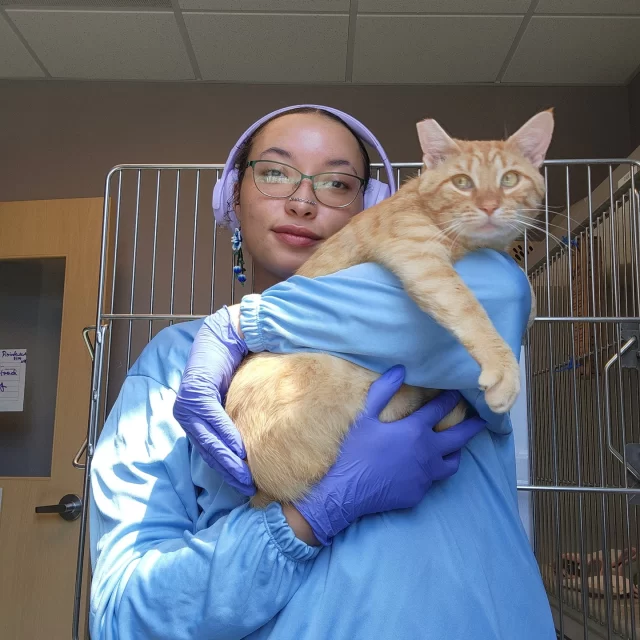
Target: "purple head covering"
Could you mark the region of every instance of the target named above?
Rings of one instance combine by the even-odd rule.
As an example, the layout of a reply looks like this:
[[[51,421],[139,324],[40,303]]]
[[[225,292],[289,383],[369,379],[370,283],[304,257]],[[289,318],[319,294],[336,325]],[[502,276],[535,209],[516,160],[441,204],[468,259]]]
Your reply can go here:
[[[346,124],[363,140],[375,148],[382,160],[387,174],[388,184],[383,183],[374,179],[369,180],[364,196],[364,205],[365,209],[376,204],[397,191],[391,164],[381,144],[368,128],[356,119],[348,114],[334,108],[318,105],[306,104],[292,106],[280,109],[270,113],[257,121],[247,129],[232,148],[220,178],[216,183],[213,192],[213,209],[215,218],[218,223],[232,229],[239,227],[239,222],[236,217],[233,205],[233,197],[234,187],[238,177],[238,172],[235,166],[237,156],[242,144],[259,126],[280,114],[299,108],[314,108],[334,114]]]

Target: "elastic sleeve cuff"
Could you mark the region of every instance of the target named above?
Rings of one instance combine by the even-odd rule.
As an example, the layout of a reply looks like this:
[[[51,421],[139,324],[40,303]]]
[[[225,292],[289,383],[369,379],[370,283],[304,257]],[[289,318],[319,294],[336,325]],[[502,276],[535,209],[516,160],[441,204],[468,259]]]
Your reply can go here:
[[[240,306],[240,325],[249,351],[255,353],[264,351],[266,347],[260,327],[260,312],[261,294],[250,294],[243,297]]]
[[[299,562],[305,562],[315,558],[322,547],[313,547],[298,539],[287,522],[282,510],[281,505],[277,503],[272,503],[266,507],[263,512],[264,523],[273,543],[277,546],[280,552],[289,559]]]

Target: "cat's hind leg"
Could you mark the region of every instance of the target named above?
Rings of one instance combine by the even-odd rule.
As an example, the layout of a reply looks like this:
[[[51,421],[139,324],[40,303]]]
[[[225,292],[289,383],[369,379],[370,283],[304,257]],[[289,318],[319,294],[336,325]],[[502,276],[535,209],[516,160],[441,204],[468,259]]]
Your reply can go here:
[[[259,507],[273,500],[290,503],[298,499],[315,483],[322,478],[335,461],[343,439],[354,419],[361,412],[364,398],[371,383],[378,375],[341,359],[323,354],[294,354],[280,355],[264,353],[246,359],[233,378],[226,400],[226,410],[240,431],[247,453],[247,460],[259,493],[252,502]]]

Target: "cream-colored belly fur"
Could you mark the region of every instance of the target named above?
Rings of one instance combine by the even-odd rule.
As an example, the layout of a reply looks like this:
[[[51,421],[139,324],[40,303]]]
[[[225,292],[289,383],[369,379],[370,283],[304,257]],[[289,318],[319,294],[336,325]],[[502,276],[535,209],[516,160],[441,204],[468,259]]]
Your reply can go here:
[[[236,373],[227,396],[226,410],[240,431],[246,447],[248,463],[259,491],[252,500],[253,506],[262,507],[274,500],[290,504],[299,498],[316,482],[323,477],[335,461],[342,441],[350,426],[361,411],[368,391],[377,374],[345,360],[324,354],[280,354],[262,353],[248,357]],[[437,395],[437,391],[403,385],[382,413],[381,420],[391,422],[408,415]],[[440,430],[458,423],[465,417],[466,405],[461,403],[436,428]]]

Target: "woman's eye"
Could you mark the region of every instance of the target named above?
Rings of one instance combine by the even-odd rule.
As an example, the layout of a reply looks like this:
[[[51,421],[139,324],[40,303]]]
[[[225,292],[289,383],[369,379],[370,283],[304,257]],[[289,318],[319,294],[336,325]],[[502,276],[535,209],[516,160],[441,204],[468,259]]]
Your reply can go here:
[[[464,190],[472,189],[475,186],[472,180],[469,176],[462,174],[452,177],[452,181],[455,187],[459,189]]]
[[[317,181],[314,185],[314,188],[321,190],[326,189],[338,190],[342,190],[350,188],[344,181],[338,180],[325,179]]]
[[[515,186],[518,184],[520,177],[518,173],[514,171],[510,171],[505,173],[502,177],[501,182],[501,186],[506,188],[510,188]]]
[[[262,170],[260,177],[262,182],[279,182],[285,182],[289,179],[282,171],[275,169],[268,169],[263,171]]]

